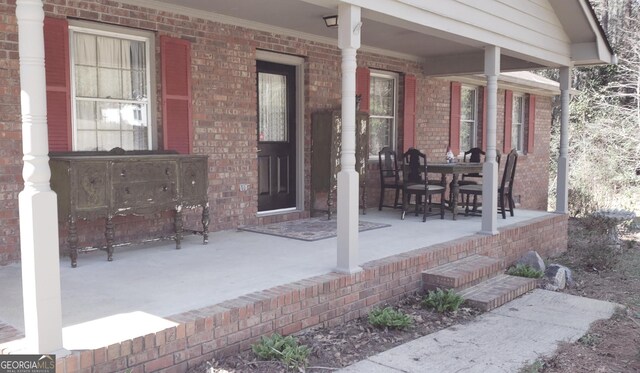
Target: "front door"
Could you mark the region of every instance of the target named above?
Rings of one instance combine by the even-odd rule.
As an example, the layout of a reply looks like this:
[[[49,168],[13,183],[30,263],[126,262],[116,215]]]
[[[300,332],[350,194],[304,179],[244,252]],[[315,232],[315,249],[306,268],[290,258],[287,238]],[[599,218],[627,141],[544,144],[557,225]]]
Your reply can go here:
[[[286,65],[261,61],[257,61],[257,81],[258,115],[257,133],[258,137],[258,211],[267,211],[295,207],[296,201],[296,148],[295,124],[296,117],[295,66]]]

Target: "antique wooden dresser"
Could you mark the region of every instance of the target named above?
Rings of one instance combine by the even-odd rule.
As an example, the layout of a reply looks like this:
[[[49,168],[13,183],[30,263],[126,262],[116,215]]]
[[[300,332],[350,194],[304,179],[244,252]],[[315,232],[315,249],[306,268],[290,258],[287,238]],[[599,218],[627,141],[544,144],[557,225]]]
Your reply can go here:
[[[113,244],[114,234],[113,217],[120,215],[141,215],[160,211],[175,210],[175,235],[176,249],[180,248],[183,231],[182,213],[184,208],[202,207],[203,242],[208,243],[209,206],[208,199],[207,155],[152,154],[148,152],[134,152],[117,155],[106,152],[75,152],[50,154],[51,180],[51,187],[57,194],[59,220],[69,222],[68,241],[72,267],[77,267],[78,238],[76,227],[76,219],[90,219],[105,218],[106,249],[109,262],[113,257]]]
[[[340,110],[328,110],[326,111],[319,111],[312,114],[312,148],[311,173],[312,177],[311,186],[311,212],[326,211],[330,220],[335,209],[337,186],[337,174],[340,170],[341,144],[342,123]],[[356,170],[359,174],[360,192],[361,201],[360,206],[364,214],[366,210],[366,173],[369,154],[369,118],[367,113],[360,112],[356,113]]]

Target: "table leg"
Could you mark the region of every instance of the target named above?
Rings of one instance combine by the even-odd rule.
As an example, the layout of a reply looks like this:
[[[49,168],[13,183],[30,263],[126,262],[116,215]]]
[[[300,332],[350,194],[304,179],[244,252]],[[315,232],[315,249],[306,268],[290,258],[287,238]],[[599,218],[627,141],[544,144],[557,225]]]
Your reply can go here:
[[[457,173],[453,173],[452,178],[452,195],[451,199],[452,199],[451,203],[452,207],[453,220],[456,220],[457,211],[458,203],[459,186],[458,183],[458,175]]]

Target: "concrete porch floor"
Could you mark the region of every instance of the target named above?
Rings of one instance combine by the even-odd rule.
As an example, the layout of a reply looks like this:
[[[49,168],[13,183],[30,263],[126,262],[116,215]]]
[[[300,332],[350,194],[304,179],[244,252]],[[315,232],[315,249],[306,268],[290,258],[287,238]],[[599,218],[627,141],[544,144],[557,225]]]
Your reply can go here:
[[[60,259],[64,347],[70,350],[92,349],[155,332],[177,324],[166,318],[172,315],[212,305],[253,292],[332,272],[336,264],[336,238],[309,242],[243,231],[223,231],[211,234],[209,245],[202,245],[200,236],[186,236],[181,250],[175,250],[173,241],[162,241],[116,248],[113,262],[107,262],[103,250],[79,255],[78,268],[72,269],[67,256]],[[359,237],[359,257],[362,264],[378,259],[476,234],[480,229],[480,218],[459,216],[457,221],[453,221],[449,212],[443,221],[433,216],[423,223],[421,218],[409,214],[403,222],[398,210],[386,209],[380,212],[371,208],[361,220],[390,224],[390,227],[362,232]],[[20,265],[16,264],[0,268],[0,320],[23,331],[23,315]],[[514,217],[497,220],[500,228],[549,215],[545,212],[518,209]],[[0,347],[19,352],[19,340]]]

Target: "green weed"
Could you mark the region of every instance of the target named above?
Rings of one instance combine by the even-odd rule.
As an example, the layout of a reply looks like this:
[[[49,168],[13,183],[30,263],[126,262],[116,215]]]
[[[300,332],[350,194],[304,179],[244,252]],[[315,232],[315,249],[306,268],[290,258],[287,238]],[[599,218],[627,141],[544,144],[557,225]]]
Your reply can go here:
[[[305,345],[299,345],[297,340],[291,336],[284,337],[276,332],[269,337],[262,336],[260,341],[251,346],[254,353],[259,357],[266,360],[279,360],[289,368],[298,370],[306,366],[308,356],[311,350]]]
[[[409,316],[405,314],[401,311],[397,311],[390,307],[386,307],[382,309],[377,307],[369,312],[368,317],[368,322],[372,325],[378,327],[383,327],[401,329],[405,329],[413,324],[413,319]]]
[[[543,272],[535,269],[528,265],[522,264],[518,264],[515,266],[513,266],[508,269],[507,274],[509,275],[530,278],[541,278],[544,274]]]
[[[456,311],[459,307],[464,301],[464,298],[451,289],[444,291],[438,288],[437,290],[428,292],[428,293],[423,299],[421,303],[423,307],[432,308],[441,313],[449,311]]]

